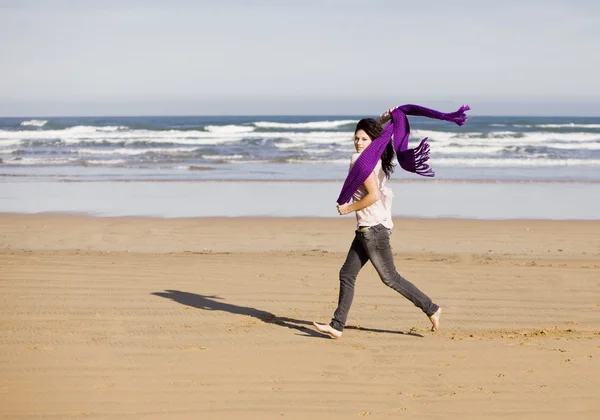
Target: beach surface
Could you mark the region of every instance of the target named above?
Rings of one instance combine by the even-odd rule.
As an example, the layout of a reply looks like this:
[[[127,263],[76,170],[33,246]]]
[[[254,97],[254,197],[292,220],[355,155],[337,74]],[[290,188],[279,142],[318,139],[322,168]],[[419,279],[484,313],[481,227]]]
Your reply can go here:
[[[322,419],[381,418],[432,419],[600,419],[600,220],[526,220],[396,219],[392,239],[397,269],[443,308],[441,331],[431,334],[427,317],[400,295],[383,285],[369,263],[358,276],[355,299],[343,337],[337,341],[314,332],[311,321],[328,322],[337,304],[338,274],[353,236],[354,218],[206,218],[174,219],[127,217],[104,218],[72,215],[0,215],[0,419],[68,418],[113,419],[260,419],[273,418]]]

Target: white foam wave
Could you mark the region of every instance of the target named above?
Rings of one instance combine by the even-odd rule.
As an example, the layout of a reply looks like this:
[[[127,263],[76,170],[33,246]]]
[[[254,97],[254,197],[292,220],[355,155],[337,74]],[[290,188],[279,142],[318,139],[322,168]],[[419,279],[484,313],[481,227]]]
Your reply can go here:
[[[243,158],[245,156],[241,155],[203,155],[202,158],[210,160],[238,160]]]
[[[285,150],[292,149],[296,149],[300,151],[305,151],[309,153],[317,153],[340,152],[347,153],[351,154],[356,152],[353,145],[350,141],[345,141],[343,142],[334,143],[335,147],[327,149],[306,149],[306,145],[314,146],[315,142],[309,143],[298,142],[296,143],[278,143],[274,145],[276,148]]]
[[[97,131],[102,132],[107,132],[122,131],[127,130],[130,128],[127,126],[106,126],[104,127],[97,127]]]
[[[304,148],[303,151],[310,155],[320,155],[324,154],[331,153],[331,150],[325,149],[314,149]]]
[[[10,146],[16,146],[20,144],[21,142],[21,140],[17,139],[4,139],[0,138],[0,146],[5,146],[3,147]]]
[[[452,145],[440,145],[440,147],[434,146],[431,147],[431,155],[442,154],[468,154],[466,155],[475,154],[479,154],[483,155],[487,154],[494,155],[499,153],[504,150],[505,146],[476,145],[463,146]]]
[[[495,131],[497,132],[493,132],[485,134],[485,137],[492,138],[512,138],[519,137],[523,135],[523,133],[511,131]],[[482,136],[480,132],[480,137]]]
[[[119,155],[132,156],[141,155],[149,153],[162,154],[168,154],[192,152],[192,151],[199,150],[195,147],[187,147],[185,148],[143,148],[137,149],[121,148],[105,150],[99,149],[73,149],[69,151],[72,153],[77,153],[81,155]]]
[[[571,133],[539,132],[533,132],[523,133],[512,131],[498,131],[485,134],[480,132],[448,132],[425,130],[411,130],[411,141],[416,141],[426,137],[437,142],[443,143],[452,142],[464,142],[468,144],[474,141],[480,141],[484,140],[488,141],[495,141],[501,144],[513,143],[524,146],[557,141],[570,142],[576,143],[581,142],[593,142],[600,141],[600,133],[577,132]]]
[[[600,124],[584,124],[569,123],[565,124],[542,124],[536,125],[536,127],[543,128],[600,128]]]
[[[490,158],[469,158],[465,159],[457,158],[444,158],[440,159],[433,159],[429,162],[435,170],[435,166],[453,166],[462,167],[466,166],[475,167],[550,167],[573,166],[600,166],[600,159],[548,159],[534,158],[530,159],[518,158],[494,159]]]
[[[29,130],[17,131],[0,130],[0,147],[14,147],[31,140],[43,142],[55,142],[59,139],[61,144],[87,149],[93,143],[112,144],[124,146],[120,152],[107,152],[107,154],[137,154],[151,152],[155,150],[125,152],[129,145],[143,145],[159,144],[181,146],[180,152],[193,150],[193,146],[214,145],[237,142],[244,140],[282,140],[273,144],[279,149],[291,149],[311,145],[329,145],[352,148],[352,132],[334,131],[239,133],[208,132],[201,130],[133,130],[118,126],[106,127],[78,126],[67,129],[57,130],[33,131]],[[452,132],[429,130],[412,130],[410,146],[413,147],[421,138],[428,137],[432,140],[432,148],[458,143],[463,147],[484,147],[491,148],[513,146],[545,146],[565,149],[598,150],[600,139],[600,133],[588,132],[579,132],[563,133],[538,131],[526,133],[521,133],[514,131],[500,131],[487,134],[479,132]],[[168,150],[156,150],[158,154]]]
[[[255,127],[246,126],[230,125],[220,126],[211,125],[203,128],[207,131],[213,133],[223,133],[227,134],[238,133],[247,133],[255,131]]]
[[[600,150],[600,142],[595,142],[597,143],[592,142],[588,143],[589,142],[584,142],[576,143],[570,142],[568,143],[544,143],[543,146],[545,147],[559,149],[570,150],[574,149],[581,150]]]
[[[348,165],[350,161],[350,159],[335,159],[313,160],[306,160],[294,158],[290,158],[285,160],[286,163],[290,163],[311,164],[339,164]]]
[[[351,141],[352,132],[327,132],[321,131],[303,132],[289,132],[247,133],[211,132],[196,130],[165,130],[161,131],[145,130],[119,130],[115,127],[104,127],[101,131],[96,127],[79,126],[61,130],[29,131],[14,131],[0,130],[0,144],[5,145],[9,142],[16,142],[10,144],[17,144],[23,140],[35,140],[39,141],[50,140],[59,140],[65,144],[71,144],[84,143],[90,141],[112,143],[121,143],[148,142],[196,145],[209,144],[216,144],[239,141],[245,138],[250,139],[278,139],[285,138],[291,141],[310,143],[334,143],[341,139]]]
[[[128,130],[124,131],[112,130],[98,130],[94,127],[88,128],[81,126],[60,130],[30,131],[12,131],[0,130],[0,144],[5,144],[6,141],[37,140],[59,140],[66,144],[71,144],[80,143],[88,141],[102,141],[110,143],[145,141],[150,142],[180,143],[184,140],[193,140],[188,144],[203,144],[235,140],[240,140],[244,135],[224,135],[214,134],[203,131],[191,131],[169,130],[162,131],[142,130]]]
[[[123,159],[97,159],[95,160],[87,160],[86,163],[90,165],[104,166],[119,165],[123,164],[127,161]]]
[[[341,164],[348,165],[351,159],[338,159],[316,160],[310,160],[294,158],[289,159],[285,159],[280,163],[289,163],[312,164]],[[274,162],[267,160],[235,160],[229,163],[238,164],[271,164]]]
[[[38,165],[62,165],[72,163],[80,160],[76,158],[37,158],[27,157],[29,158],[13,159],[4,161],[4,164],[13,165],[21,165],[25,166]]]
[[[530,133],[524,133],[522,137],[517,138],[522,144],[531,143],[535,143],[537,144],[555,141],[574,142],[572,143],[581,142],[587,142],[600,141],[600,133],[563,133],[541,132],[532,132]],[[492,137],[499,140],[507,139],[510,141],[515,141],[514,137],[506,136],[508,137]]]
[[[265,164],[272,163],[268,160],[232,160],[232,161],[228,163],[237,164]]]
[[[419,140],[426,137],[432,140],[440,142],[447,142],[454,139],[458,138],[459,134],[464,136],[482,134],[480,133],[459,133],[438,131],[413,129],[410,136],[411,140]]]
[[[285,138],[295,143],[314,144],[352,144],[352,132],[329,132],[315,131],[313,132],[299,133],[295,132],[283,133],[257,133],[259,137],[274,138]]]
[[[205,164],[201,165],[181,165],[173,167],[172,169],[179,170],[183,170],[187,171],[192,170],[197,170],[198,168],[202,169],[203,168],[210,169],[214,168],[210,166],[204,166]]]
[[[276,143],[275,146],[276,148],[281,149],[289,149],[302,148],[303,146],[303,144],[299,143]]]
[[[345,125],[349,124],[353,124],[357,122],[357,120],[339,120],[335,121],[319,121],[300,123],[289,123],[267,122],[255,122],[254,125],[260,128],[285,129],[331,129],[339,127]]]
[[[54,130],[57,131],[64,131],[70,133],[80,133],[84,134],[93,133],[110,133],[128,130],[130,128],[126,126],[75,126],[60,130]]]
[[[24,121],[20,123],[20,126],[26,126],[43,127],[49,121],[45,120],[37,120],[33,119],[33,120]]]
[[[518,141],[512,142],[503,142],[498,145],[482,142],[457,142],[459,141],[448,144],[432,144],[431,149],[432,153],[461,154],[496,154],[508,148],[521,148],[532,147],[537,148],[541,147],[553,149],[570,150],[600,150],[600,142],[592,143],[575,143],[571,142],[567,143],[548,143],[524,144]]]

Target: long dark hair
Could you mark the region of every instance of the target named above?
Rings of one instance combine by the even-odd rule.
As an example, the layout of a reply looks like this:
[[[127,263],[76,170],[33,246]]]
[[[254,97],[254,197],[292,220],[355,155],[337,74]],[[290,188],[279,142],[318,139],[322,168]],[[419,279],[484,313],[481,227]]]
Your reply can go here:
[[[355,129],[355,135],[358,130],[362,130],[373,140],[380,136],[383,130],[382,125],[377,120],[370,118],[366,118],[359,121]],[[390,140],[385,149],[382,155],[381,162],[382,160],[382,168],[388,180],[394,171],[395,164],[393,162],[393,160],[395,153],[392,141]]]

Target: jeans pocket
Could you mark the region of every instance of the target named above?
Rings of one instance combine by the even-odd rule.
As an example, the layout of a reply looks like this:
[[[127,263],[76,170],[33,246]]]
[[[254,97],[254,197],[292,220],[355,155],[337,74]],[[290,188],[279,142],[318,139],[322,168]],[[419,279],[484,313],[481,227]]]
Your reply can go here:
[[[375,239],[375,243],[376,247],[378,250],[382,250],[389,249],[390,247],[390,235],[391,231],[388,229],[382,226],[380,230],[376,232]]]
[[[372,228],[370,229],[369,229],[363,233],[362,234],[363,240],[367,242],[373,242],[375,239],[376,233]]]

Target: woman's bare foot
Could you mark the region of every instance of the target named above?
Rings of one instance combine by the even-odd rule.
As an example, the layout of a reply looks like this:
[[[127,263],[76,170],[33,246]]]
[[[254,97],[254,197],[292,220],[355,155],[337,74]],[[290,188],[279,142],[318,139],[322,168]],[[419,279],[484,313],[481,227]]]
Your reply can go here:
[[[342,337],[342,332],[337,330],[336,330],[328,324],[322,324],[315,322],[313,322],[313,326],[321,333],[326,334],[333,338],[337,339]]]
[[[438,309],[433,315],[429,316],[430,322],[431,320],[432,326],[431,331],[434,332],[438,330],[439,328],[440,323],[440,319],[442,311],[441,307],[438,308]]]

